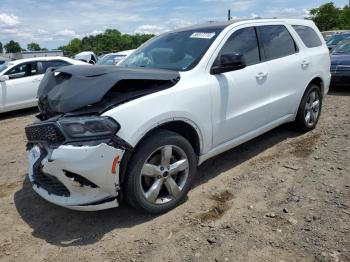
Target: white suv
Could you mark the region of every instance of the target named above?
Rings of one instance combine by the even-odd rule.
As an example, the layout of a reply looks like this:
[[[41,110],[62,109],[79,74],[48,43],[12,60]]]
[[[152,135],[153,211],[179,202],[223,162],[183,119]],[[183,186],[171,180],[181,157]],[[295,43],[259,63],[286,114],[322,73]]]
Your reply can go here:
[[[321,113],[322,99],[328,91],[330,80],[330,59],[327,47],[319,31],[310,20],[252,20],[204,24],[165,33],[145,43],[124,61],[120,67],[110,66],[89,67],[85,66],[71,66],[47,71],[38,91],[40,114],[37,122],[26,127],[26,134],[28,139],[29,177],[35,191],[48,201],[68,208],[80,210],[96,210],[116,207],[123,197],[133,207],[152,213],[161,213],[172,209],[184,199],[195,178],[197,166],[210,158],[234,147],[284,123],[293,122],[297,130],[308,131],[315,127]]]

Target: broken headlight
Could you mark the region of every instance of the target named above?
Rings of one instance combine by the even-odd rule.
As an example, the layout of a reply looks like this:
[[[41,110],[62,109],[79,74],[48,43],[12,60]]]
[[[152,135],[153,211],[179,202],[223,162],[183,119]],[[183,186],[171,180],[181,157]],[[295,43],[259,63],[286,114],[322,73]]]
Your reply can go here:
[[[92,117],[77,117],[63,118],[57,121],[58,123],[64,133],[71,139],[82,139],[103,138],[107,138],[111,137],[117,133],[120,128],[120,126],[117,122],[110,118],[106,117],[99,117],[96,116]]]

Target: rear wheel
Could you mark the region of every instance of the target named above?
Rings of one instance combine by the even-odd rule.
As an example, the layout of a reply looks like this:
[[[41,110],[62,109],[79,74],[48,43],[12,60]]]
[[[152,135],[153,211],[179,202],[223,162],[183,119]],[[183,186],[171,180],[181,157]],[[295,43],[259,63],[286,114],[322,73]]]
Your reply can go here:
[[[301,102],[299,106],[296,118],[294,124],[295,128],[299,131],[306,132],[311,130],[315,128],[319,119],[321,113],[322,103],[322,95],[319,87],[315,85],[310,85],[305,92]]]
[[[164,213],[178,205],[185,197],[192,184],[193,179],[196,172],[196,156],[190,143],[183,137],[174,132],[164,131],[158,131],[148,138],[140,145],[129,163],[130,168],[127,172],[126,177],[124,193],[127,202],[136,208],[151,213]]]

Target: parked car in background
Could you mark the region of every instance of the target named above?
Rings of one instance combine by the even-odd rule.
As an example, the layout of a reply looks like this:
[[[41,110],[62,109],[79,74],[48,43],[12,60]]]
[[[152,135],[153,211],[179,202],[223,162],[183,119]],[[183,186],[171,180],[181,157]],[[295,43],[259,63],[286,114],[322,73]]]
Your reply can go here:
[[[78,60],[91,64],[96,64],[98,60],[97,56],[92,52],[90,51],[85,51],[80,53],[79,53],[74,56],[74,59]]]
[[[3,112],[25,108],[36,106],[37,102],[37,92],[39,84],[47,68],[52,67],[58,68],[69,65],[82,65],[87,63],[64,57],[41,57],[37,58],[22,59],[4,63],[0,65],[0,113]]]
[[[333,30],[331,31],[323,31],[322,34],[324,38],[325,41],[327,42],[333,35],[341,33],[350,33],[350,31],[348,30]]]
[[[350,87],[350,38],[340,42],[333,50],[331,54],[331,69],[332,79],[331,84],[335,86],[345,86]]]
[[[337,33],[333,35],[328,39],[327,44],[329,50],[331,50],[337,46],[339,42],[340,42],[345,39],[350,38],[350,32],[340,32],[342,33]]]
[[[121,52],[105,54],[97,63],[97,64],[102,65],[116,65],[119,63],[132,53],[135,50],[127,50],[125,51],[121,51]]]
[[[317,124],[321,112],[323,97],[327,94],[330,81],[330,56],[326,44],[314,23],[308,20],[266,19],[254,19],[197,25],[164,33],[142,45],[118,66],[67,67],[47,72],[38,90],[40,113],[36,122],[26,127],[27,145],[29,164],[28,174],[34,190],[43,198],[58,205],[77,210],[97,210],[116,207],[123,198],[133,207],[149,213],[163,213],[182,203],[196,178],[197,166],[211,158],[287,122],[292,122],[295,128],[302,132],[313,130]]]

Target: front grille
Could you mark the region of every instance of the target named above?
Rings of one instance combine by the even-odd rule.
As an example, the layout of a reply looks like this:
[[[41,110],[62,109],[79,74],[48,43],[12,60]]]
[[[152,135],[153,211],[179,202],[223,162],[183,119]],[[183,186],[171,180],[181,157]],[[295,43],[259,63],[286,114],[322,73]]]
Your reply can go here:
[[[35,185],[44,189],[50,194],[54,194],[54,195],[67,197],[71,196],[69,191],[64,184],[59,181],[56,177],[46,174],[42,172],[42,167],[41,162],[45,154],[42,154],[42,155],[34,165],[33,168],[33,182]]]
[[[60,130],[55,124],[51,123],[47,123],[43,124],[38,124],[27,126],[25,129],[26,135],[29,142],[42,142],[57,143],[61,143],[65,141],[65,137]]]

